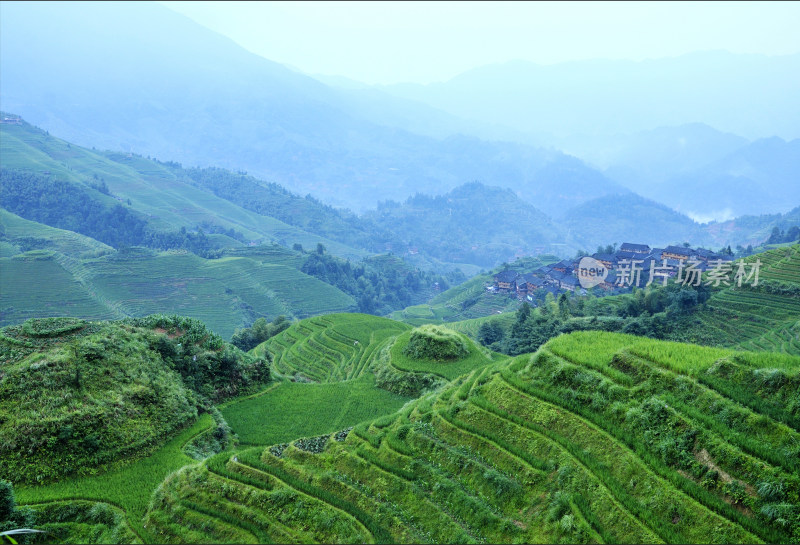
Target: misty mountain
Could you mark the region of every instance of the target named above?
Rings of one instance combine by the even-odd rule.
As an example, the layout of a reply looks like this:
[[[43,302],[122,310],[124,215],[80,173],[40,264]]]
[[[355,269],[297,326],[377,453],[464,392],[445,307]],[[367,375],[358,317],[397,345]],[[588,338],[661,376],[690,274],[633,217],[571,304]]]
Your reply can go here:
[[[419,100],[458,116],[497,123],[530,133],[549,133],[559,138],[573,134],[606,135],[637,132],[658,127],[703,122],[720,130],[752,138],[776,135],[786,138],[800,138],[800,103],[795,98],[800,95],[800,54],[780,56],[749,55],[713,51],[692,53],[676,57],[641,61],[613,60],[576,61],[544,66],[525,61],[515,61],[484,66],[465,72],[446,82],[425,85],[401,84],[381,87],[386,91],[403,97]]]
[[[678,126],[662,127],[634,133],[598,136],[574,135],[557,142],[559,148],[586,161],[591,165],[603,170],[606,175],[621,182],[632,190],[639,192],[645,185],[694,170],[724,157],[748,144],[748,140],[740,136],[719,131],[703,123],[692,123]]]
[[[639,194],[666,204],[700,221],[718,220],[724,221],[738,215],[762,213],[766,211],[785,211],[800,202],[800,191],[796,174],[800,166],[800,147],[797,140],[788,142],[776,137],[751,142],[734,134],[721,132],[704,124],[695,123],[674,127],[660,127],[651,131],[605,137],[573,137],[563,140],[560,145],[603,171],[604,175]]]
[[[800,203],[800,185],[797,180],[800,169],[800,138],[789,142],[776,137],[755,141],[698,169],[674,176],[649,188],[641,188],[641,194],[655,199],[700,220],[705,216],[727,219],[746,214],[759,214],[766,210],[784,212]]]
[[[780,231],[785,232],[800,225],[800,205],[783,214],[744,215],[724,222],[712,222],[703,226],[704,230],[713,241],[713,246],[718,247],[726,245],[734,246],[739,245],[745,246],[750,245],[756,246],[766,242],[769,238],[773,228],[777,227]]]
[[[593,250],[598,246],[618,242],[644,243],[653,246],[665,246],[689,241],[696,245],[706,244],[707,239],[699,225],[690,218],[656,202],[631,193],[619,195],[608,195],[584,203],[569,210],[565,216],[563,224],[578,243],[588,250]]]
[[[472,182],[458,187],[446,194],[436,196],[417,194],[400,203],[393,201],[379,203],[377,209],[364,214],[364,218],[389,231],[396,233],[407,247],[393,248],[394,252],[423,252],[444,261],[458,263],[472,263],[491,268],[501,262],[532,253],[563,251],[567,249],[565,230],[540,210],[517,196],[513,190]]]
[[[68,3],[5,3],[0,31],[0,92],[3,110],[21,114],[26,120],[77,144],[152,156],[193,166],[214,166],[247,172],[301,194],[310,193],[328,203],[360,210],[386,199],[401,200],[416,192],[443,193],[470,179],[512,188],[524,195],[536,195],[545,211],[563,201],[559,175],[566,175],[570,206],[615,185],[589,167],[556,151],[547,151],[520,144],[508,145],[456,134],[462,129],[450,114],[435,113],[430,106],[416,108],[413,102],[370,91],[333,89],[312,78],[250,53],[229,40],[156,3],[88,3],[78,6]]]

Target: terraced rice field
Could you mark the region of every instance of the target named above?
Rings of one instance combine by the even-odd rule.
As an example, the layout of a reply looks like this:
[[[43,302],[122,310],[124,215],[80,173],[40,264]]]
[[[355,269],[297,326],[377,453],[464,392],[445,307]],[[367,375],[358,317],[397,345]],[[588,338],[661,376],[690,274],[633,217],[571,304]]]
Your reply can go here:
[[[397,335],[409,329],[407,325],[383,318],[361,314],[331,314],[303,320],[254,349],[256,354],[266,351],[272,355],[274,371],[279,374],[322,383],[356,379],[366,373],[373,356]]]
[[[0,258],[0,270],[2,270],[2,285],[0,285],[0,326],[20,323],[30,318],[45,316],[59,317],[78,316],[91,320],[113,319],[120,317],[100,300],[54,258],[52,251],[36,250],[12,257]]]
[[[257,316],[275,317],[281,314],[294,317],[353,309],[355,302],[351,297],[334,287],[297,270],[283,252],[270,252],[268,248],[250,256],[233,256],[210,260],[182,251],[156,253],[149,251],[113,254],[94,259],[81,260],[55,252],[38,251],[0,260],[3,271],[3,288],[0,292],[0,326],[21,322],[30,317],[53,316],[76,316],[87,319],[114,319],[158,313],[179,314],[199,319],[223,337],[230,338],[236,328],[246,326]],[[269,262],[274,256],[277,262]]]
[[[720,343],[727,346],[749,350],[765,350],[800,355],[800,298],[755,291],[746,287],[740,288],[731,287],[715,293],[707,303],[708,310],[697,314],[703,326],[713,333]],[[800,285],[800,247],[796,245],[769,251],[746,259],[752,262],[757,258],[762,262],[759,280],[775,280],[791,285]]]
[[[365,374],[356,379],[342,382],[318,384],[282,382],[265,393],[234,402],[221,408],[223,415],[243,445],[271,445],[290,441],[300,437],[307,437],[327,433],[395,412],[411,399],[375,387],[373,375]]]
[[[190,229],[206,221],[242,233],[248,240],[281,241],[289,247],[296,242],[309,249],[321,242],[331,253],[356,260],[366,256],[367,252],[315,235],[271,217],[258,214],[242,208],[211,193],[199,189],[180,180],[172,169],[155,161],[138,156],[113,152],[101,153],[68,143],[33,127],[3,124],[0,128],[2,135],[0,142],[4,168],[24,170],[36,173],[48,172],[58,179],[80,184],[91,185],[95,175],[106,182],[111,194],[126,202],[130,200],[132,208],[147,215],[152,226],[159,230],[174,231],[183,227]],[[111,196],[95,196],[111,205],[118,203]]]
[[[124,543],[127,536],[138,542],[157,542],[156,538],[148,532],[142,521],[153,491],[171,473],[194,461],[181,451],[188,441],[212,427],[213,421],[209,415],[205,414],[149,457],[128,464],[97,477],[84,477],[68,479],[46,486],[16,488],[17,503],[33,505],[38,511],[45,510],[41,519],[61,522],[47,530],[62,534],[66,528],[69,534],[82,531],[92,517],[86,517],[85,509],[67,509],[67,513],[52,513],[52,519],[47,516],[48,511],[57,511],[57,507],[71,500],[82,500],[88,504],[88,509],[120,511],[125,516],[118,523],[117,533],[123,532],[116,542]],[[108,527],[108,517],[104,517],[98,526]]]
[[[147,526],[163,542],[599,542],[798,542],[800,527],[784,518],[798,511],[800,435],[798,395],[799,358],[704,348],[600,332],[582,332],[553,339],[535,354],[489,364],[455,380],[445,390],[423,397],[393,415],[357,425],[352,431],[265,449],[261,447],[223,454],[171,476],[159,491],[146,518]]]
[[[760,278],[771,279],[789,283],[800,284],[800,244],[772,250],[749,257],[747,261],[753,262],[757,258],[762,262],[763,272],[760,273]]]
[[[21,253],[20,246],[26,246],[26,249],[43,249],[61,252],[65,254],[78,256],[87,253],[94,253],[113,252],[112,248],[105,244],[75,232],[51,227],[35,222],[26,220],[1,208],[0,211],[0,237],[6,240],[14,247],[15,251],[8,249],[8,254],[2,257],[9,257]]]

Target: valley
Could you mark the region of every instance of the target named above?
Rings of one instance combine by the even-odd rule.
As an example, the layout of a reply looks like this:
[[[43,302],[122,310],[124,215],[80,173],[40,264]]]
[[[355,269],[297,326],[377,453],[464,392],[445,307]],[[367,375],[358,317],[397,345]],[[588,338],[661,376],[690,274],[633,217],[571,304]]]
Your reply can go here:
[[[800,246],[791,242],[793,213],[743,221],[744,232],[759,237],[759,248],[737,246],[738,259],[759,263],[759,284],[577,290],[571,248],[626,234],[634,223],[596,231],[591,238],[565,238],[570,220],[555,221],[503,189],[472,183],[437,198],[420,195],[356,216],[243,174],[217,169],[203,170],[73,146],[22,122],[3,127],[3,199],[10,209],[1,209],[0,370],[0,476],[12,485],[6,497],[17,504],[10,520],[30,520],[48,543],[263,542],[686,542],[797,541],[797,382],[800,358]],[[530,291],[496,288],[503,274],[533,283]],[[457,347],[450,360],[419,355],[421,347]],[[652,252],[688,252],[714,259],[710,250],[668,246]],[[31,189],[61,195],[61,201],[31,198]],[[494,209],[507,210],[510,223],[491,223]],[[602,205],[613,215],[616,202],[643,203],[631,195]],[[703,239],[703,228],[696,224],[684,236]],[[227,343],[256,343],[247,353]]]
[[[2,0],[0,4],[0,544],[292,543],[800,543],[800,128],[799,5],[791,3],[581,3],[25,2]]]
[[[409,326],[379,318],[343,314],[303,320],[253,352],[269,353],[276,372],[264,392],[219,407],[242,443],[200,462],[189,463],[185,445],[212,428],[207,414],[149,457],[104,475],[72,478],[46,486],[17,485],[18,502],[33,506],[44,527],[65,541],[82,540],[92,535],[138,542],[233,542],[358,540],[363,542],[478,541],[663,541],[792,542],[793,525],[780,523],[797,493],[797,380],[800,358],[777,354],[702,347],[605,332],[578,332],[552,339],[533,354],[510,358],[474,347],[466,359],[446,363],[404,359],[402,353]],[[114,488],[154,463],[165,478],[151,500]],[[388,364],[393,375],[389,389],[439,378],[439,386],[418,398],[396,396],[391,402],[384,387],[363,378],[381,375]],[[337,385],[348,387],[339,394],[325,391]],[[355,407],[346,395],[359,392]],[[296,418],[280,420],[287,412]]]

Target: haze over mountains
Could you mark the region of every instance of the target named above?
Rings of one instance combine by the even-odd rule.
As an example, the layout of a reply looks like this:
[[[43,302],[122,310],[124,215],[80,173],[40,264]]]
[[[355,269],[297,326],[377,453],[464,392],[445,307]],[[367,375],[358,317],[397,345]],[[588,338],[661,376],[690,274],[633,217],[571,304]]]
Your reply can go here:
[[[794,180],[798,160],[796,132],[800,124],[798,55],[764,57],[716,52],[642,62],[590,61],[543,67],[520,61],[474,69],[443,84],[372,87],[325,77],[327,84],[251,53],[230,40],[158,4],[63,4],[7,3],[3,5],[0,92],[2,108],[69,141],[89,147],[135,152],[185,164],[243,170],[301,194],[309,193],[328,204],[364,211],[387,199],[401,202],[418,192],[437,196],[473,180],[512,191],[554,219],[569,217],[571,209],[594,199],[634,192],[702,220],[746,214],[785,212],[800,202],[800,190]]]
[[[509,3],[500,9],[520,16],[498,18],[497,3],[165,3],[230,36],[231,40],[155,2],[39,3],[0,1],[0,537],[21,543],[800,543],[800,141],[797,137],[797,58],[703,53],[643,62],[589,61],[542,67],[519,62],[478,68],[439,85],[381,87],[302,71],[352,60],[370,80],[382,69],[425,65],[443,74],[447,47],[472,63],[497,43],[513,43],[512,54],[536,55],[535,48],[569,58],[570,41],[593,53],[615,38],[629,54],[642,54],[647,41],[716,44],[723,26],[736,50],[741,25],[752,43],[780,37],[791,52],[800,7],[715,5],[663,6],[599,4]],[[237,46],[253,28],[266,59]],[[356,28],[366,11],[374,12],[366,41]],[[279,53],[309,51],[317,65]],[[337,46],[353,37],[352,57]],[[704,42],[682,30],[690,21]],[[468,27],[467,41],[447,31]]]
[[[731,132],[753,139],[776,135],[788,140],[800,137],[800,107],[795,99],[800,90],[800,54],[776,56],[734,54],[722,51],[709,51],[641,62],[622,60],[587,60],[544,66],[525,61],[514,61],[475,68],[443,83],[425,85],[401,84],[382,87],[386,91],[399,96],[417,99],[463,117],[499,123],[533,134],[550,134],[558,138],[576,134],[600,135],[643,131],[661,126],[671,126],[701,121],[725,132]]]
[[[125,150],[186,163],[246,170],[301,193],[311,193],[329,203],[361,209],[387,198],[402,199],[420,190],[439,193],[475,179],[521,189],[536,182],[536,174],[553,163],[575,162],[557,152],[489,144],[474,137],[460,136],[441,140],[374,122],[369,109],[355,104],[320,82],[245,51],[226,39],[159,5],[85,5],[79,12],[68,5],[7,5],[2,30],[3,108],[81,145]],[[407,102],[386,97],[377,112],[407,107]],[[590,168],[578,164],[591,177],[597,176]],[[587,199],[599,194],[587,188]],[[429,109],[413,114],[422,118]]]

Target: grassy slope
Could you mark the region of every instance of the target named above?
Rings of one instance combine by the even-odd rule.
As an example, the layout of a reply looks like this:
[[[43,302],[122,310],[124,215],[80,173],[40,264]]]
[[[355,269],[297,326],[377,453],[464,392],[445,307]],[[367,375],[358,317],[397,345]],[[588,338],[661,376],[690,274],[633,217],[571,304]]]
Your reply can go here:
[[[355,259],[365,256],[365,252],[307,232],[273,218],[246,210],[212,194],[179,181],[169,167],[145,158],[118,153],[101,153],[68,143],[27,124],[0,126],[0,150],[3,168],[27,170],[36,173],[49,172],[59,179],[89,186],[101,178],[105,181],[112,195],[124,202],[130,199],[132,208],[147,215],[152,226],[160,230],[174,231],[184,227],[190,230],[205,220],[226,229],[232,228],[251,240],[270,242],[281,241],[290,246],[295,242],[310,248],[321,242],[331,253]],[[110,204],[117,204],[117,199],[97,193],[95,197]]]
[[[516,298],[501,294],[493,294],[486,291],[485,286],[493,284],[493,274],[502,269],[498,268],[488,273],[474,276],[462,284],[453,287],[437,295],[426,304],[412,306],[391,314],[391,318],[415,325],[429,323],[456,322],[490,316],[516,310],[519,304]],[[537,258],[530,257],[521,259],[509,265],[509,269],[523,273],[560,260],[555,256],[544,255]]]
[[[708,302],[708,310],[698,314],[701,327],[712,333],[714,344],[749,350],[762,350],[783,352],[800,356],[800,299],[779,295],[759,293],[752,290],[730,287],[715,294]],[[749,262],[760,260],[762,264],[759,277],[761,281],[766,280],[780,281],[786,284],[800,286],[800,244],[782,246],[747,258]]]
[[[40,504],[68,499],[81,499],[108,503],[119,507],[125,511],[128,522],[138,536],[152,542],[153,538],[142,526],[142,520],[153,492],[168,474],[194,461],[185,454],[182,449],[191,439],[212,427],[213,421],[209,414],[204,414],[191,426],[187,428],[149,456],[98,477],[86,477],[70,478],[48,486],[29,487],[21,486],[16,489],[17,501],[22,504]]]
[[[396,411],[410,399],[374,387],[374,378],[367,374],[356,379],[343,382],[316,384],[284,382],[266,393],[229,404],[221,409],[226,420],[239,437],[243,445],[269,445],[283,443],[302,437],[310,437],[346,428]]]
[[[795,447],[800,439],[796,418],[800,407],[776,403],[797,394],[800,358],[751,354],[588,331],[557,338],[536,353],[478,370],[458,380],[442,392],[426,396],[396,415],[356,427],[343,442],[329,440],[323,454],[311,454],[294,445],[283,451],[253,449],[220,456],[167,482],[147,518],[164,541],[210,542],[221,538],[328,542],[333,539],[385,542],[590,542],[723,542],[798,541],[800,528],[775,523],[776,501],[797,507],[799,484]],[[199,523],[195,513],[214,514]],[[784,368],[782,379],[768,368]],[[763,484],[783,482],[779,490]],[[746,425],[758,421],[758,430]]]
[[[338,289],[297,270],[300,258],[292,251],[274,246],[235,251],[231,256],[211,261],[183,251],[116,253],[90,259],[75,259],[57,252],[38,250],[8,258],[0,258],[4,288],[0,294],[0,325],[14,324],[31,317],[48,316],[76,316],[96,320],[161,313],[175,313],[199,319],[228,339],[236,328],[245,326],[258,316],[306,316],[310,314],[347,310],[354,306],[353,298]]]
[[[0,238],[15,248],[1,257],[9,257],[30,249],[46,249],[60,252],[64,254],[77,256],[86,255],[99,255],[114,251],[111,247],[91,238],[71,231],[50,227],[40,223],[26,220],[1,208],[0,211]]]

